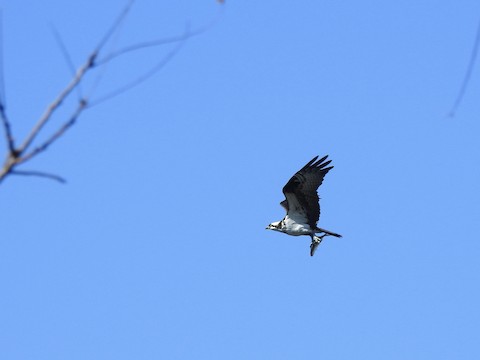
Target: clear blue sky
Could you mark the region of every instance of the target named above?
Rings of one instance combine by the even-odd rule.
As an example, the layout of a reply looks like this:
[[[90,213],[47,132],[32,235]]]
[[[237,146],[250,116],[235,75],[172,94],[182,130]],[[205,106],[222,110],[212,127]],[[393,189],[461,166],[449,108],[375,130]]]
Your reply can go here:
[[[0,185],[0,358],[10,360],[169,359],[480,359],[480,165],[480,72],[477,68],[463,103],[455,118],[447,117],[465,71],[480,16],[479,1],[346,1],[287,2],[227,1],[216,25],[203,35],[190,40],[168,66],[142,86],[85,112],[76,126],[49,151],[23,168],[56,173],[68,179],[66,186],[45,179],[10,177]],[[82,63],[126,2],[122,1],[8,1],[3,1],[3,40],[7,109],[17,138],[21,140],[71,76],[49,25],[57,27],[76,65]],[[313,258],[309,257],[309,237],[292,237],[265,230],[266,225],[283,217],[281,188],[292,174],[315,155],[329,154],[335,167],[327,176],[321,188],[321,226],[344,235],[342,239],[326,238]],[[136,42],[182,33],[188,21],[194,28],[208,23],[217,16],[221,6],[213,0],[137,1],[109,51]],[[92,96],[97,98],[138,75],[171,50],[169,46],[136,53],[109,67]],[[81,90],[90,93],[92,81]],[[56,118],[58,125],[68,112]]]

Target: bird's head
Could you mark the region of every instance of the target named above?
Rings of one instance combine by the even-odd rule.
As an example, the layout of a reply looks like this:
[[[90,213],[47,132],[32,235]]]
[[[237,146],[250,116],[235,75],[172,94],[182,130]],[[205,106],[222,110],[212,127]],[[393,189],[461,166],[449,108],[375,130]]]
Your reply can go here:
[[[281,221],[276,221],[278,222],[274,222],[270,224],[266,227],[266,229],[271,230],[280,231],[281,223]]]

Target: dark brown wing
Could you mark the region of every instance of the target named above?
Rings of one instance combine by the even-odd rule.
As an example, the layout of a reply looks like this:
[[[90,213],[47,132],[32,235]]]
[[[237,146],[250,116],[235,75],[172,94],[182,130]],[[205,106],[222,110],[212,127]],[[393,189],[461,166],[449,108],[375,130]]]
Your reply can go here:
[[[280,204],[287,212],[287,214],[289,210],[288,201],[286,200],[282,200],[284,201],[280,202]]]
[[[332,160],[326,161],[328,155],[318,160],[318,155],[309,162],[291,178],[283,188],[283,192],[288,203],[287,208],[287,214],[305,217],[311,228],[315,230],[320,214],[319,198],[317,192],[318,187],[322,184],[324,177],[333,166],[326,167]]]

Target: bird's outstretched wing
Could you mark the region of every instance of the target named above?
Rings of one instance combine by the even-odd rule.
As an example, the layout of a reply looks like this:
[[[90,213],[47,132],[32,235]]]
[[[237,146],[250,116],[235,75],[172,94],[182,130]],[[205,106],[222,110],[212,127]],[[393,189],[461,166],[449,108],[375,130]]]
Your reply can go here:
[[[327,167],[332,160],[326,161],[328,155],[318,160],[318,155],[309,162],[291,178],[283,188],[283,192],[287,201],[282,201],[281,205],[286,209],[289,216],[298,219],[305,219],[312,229],[315,229],[320,215],[319,196],[318,198],[317,189],[322,183],[325,176],[334,166]]]

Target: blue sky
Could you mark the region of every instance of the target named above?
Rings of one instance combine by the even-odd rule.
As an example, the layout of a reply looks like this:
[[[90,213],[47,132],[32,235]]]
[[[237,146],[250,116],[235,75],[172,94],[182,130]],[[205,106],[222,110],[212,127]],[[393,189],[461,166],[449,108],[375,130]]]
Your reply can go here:
[[[480,266],[479,119],[480,72],[475,69],[466,97],[454,119],[447,116],[460,86],[472,48],[480,12],[479,1],[359,2],[355,1],[245,2],[227,1],[222,10],[216,1],[144,1],[137,1],[108,52],[133,43],[182,33],[188,22],[194,29],[219,19],[209,31],[188,41],[169,65],[143,85],[86,111],[69,134],[24,168],[55,173],[68,179],[66,186],[46,179],[11,177],[0,185],[0,286],[0,357],[4,359],[471,359],[480,357]],[[4,68],[8,112],[17,140],[21,140],[46,108],[72,76],[52,33],[51,25],[58,29],[76,66],[82,63],[126,2],[2,0]],[[319,225],[344,235],[342,239],[326,238],[313,258],[309,257],[309,237],[291,237],[265,230],[266,225],[283,217],[281,189],[291,175],[315,155],[329,154],[334,166],[320,189],[322,214]],[[133,53],[108,67],[94,92],[95,74],[81,90],[95,98],[136,77],[173,48],[166,46]],[[44,136],[64,119],[73,103],[67,103]]]

